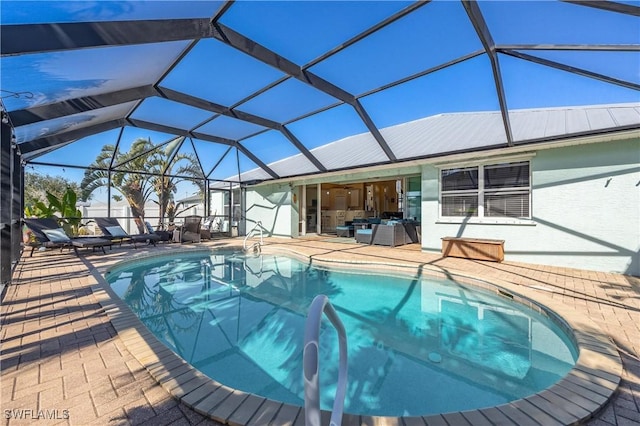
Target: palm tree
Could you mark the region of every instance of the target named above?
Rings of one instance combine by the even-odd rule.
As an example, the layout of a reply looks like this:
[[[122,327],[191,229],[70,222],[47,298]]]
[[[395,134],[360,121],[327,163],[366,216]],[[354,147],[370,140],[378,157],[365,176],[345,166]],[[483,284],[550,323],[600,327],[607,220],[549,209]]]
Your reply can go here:
[[[184,138],[180,137],[169,143],[163,149],[159,149],[150,154],[147,167],[148,171],[154,174],[153,183],[154,190],[157,195],[160,213],[160,222],[163,222],[166,216],[169,222],[173,222],[173,218],[181,212],[175,202],[175,195],[177,192],[177,187],[180,182],[189,181],[197,186],[200,194],[204,194],[204,174],[196,157],[191,154],[179,153],[173,156],[173,152],[179,147]],[[171,170],[178,165],[179,165],[175,171]],[[174,175],[183,176],[189,177],[177,177]],[[183,211],[189,208],[185,206]]]
[[[85,201],[90,198],[92,193],[98,188],[108,186],[110,181],[112,186],[118,190],[127,201],[130,206],[133,218],[144,218],[144,213],[145,204],[153,194],[157,194],[161,209],[161,221],[165,214],[167,205],[173,198],[178,183],[186,179],[169,176],[172,166],[179,162],[183,164],[176,170],[177,174],[184,174],[198,178],[194,180],[203,193],[204,186],[204,176],[195,156],[188,154],[178,154],[173,157],[173,152],[180,147],[183,138],[179,138],[162,149],[154,150],[155,146],[150,139],[138,138],[133,143],[129,151],[123,153],[117,150],[114,145],[108,144],[104,146],[94,162],[86,171],[80,186],[82,190],[82,197]],[[140,221],[136,221],[140,232],[144,232],[144,224]],[[119,202],[122,198],[115,194],[112,198]],[[144,170],[145,174],[137,173]],[[113,158],[113,169],[111,166]]]

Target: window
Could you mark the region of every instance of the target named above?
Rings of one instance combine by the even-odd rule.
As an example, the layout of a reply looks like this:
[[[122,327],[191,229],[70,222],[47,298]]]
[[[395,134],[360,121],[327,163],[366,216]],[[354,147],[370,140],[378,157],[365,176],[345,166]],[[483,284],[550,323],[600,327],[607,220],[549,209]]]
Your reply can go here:
[[[442,216],[478,216],[478,191],[479,193],[478,167],[471,168],[453,169],[442,170],[441,189],[442,187]]]
[[[472,167],[445,169],[441,170],[441,217],[455,217],[530,218],[530,184],[529,161],[476,166]]]

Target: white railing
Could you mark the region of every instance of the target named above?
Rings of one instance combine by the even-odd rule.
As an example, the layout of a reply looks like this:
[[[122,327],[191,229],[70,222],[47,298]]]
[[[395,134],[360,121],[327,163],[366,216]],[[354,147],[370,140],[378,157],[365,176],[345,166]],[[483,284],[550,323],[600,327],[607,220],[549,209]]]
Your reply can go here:
[[[248,264],[247,261],[249,258],[245,256],[243,263],[244,270],[258,278],[262,277],[264,265],[264,257],[258,253],[257,252],[255,258],[259,257],[260,261],[260,267],[258,272],[254,271]]]
[[[344,327],[335,310],[326,295],[319,295],[314,298],[310,306],[305,328],[305,340],[303,354],[303,370],[305,405],[305,426],[320,426],[321,418],[320,404],[319,365],[319,336],[322,314],[324,313],[338,332],[339,348],[339,363],[338,382],[330,422],[330,426],[341,426],[347,382],[347,340]]]
[[[243,241],[243,250],[247,253],[252,250],[257,254],[260,253],[263,242],[263,230],[262,226],[261,221],[258,221],[254,227],[248,232]],[[260,240],[257,242],[255,242],[248,246],[247,245],[248,240],[252,237],[257,230],[259,230]]]

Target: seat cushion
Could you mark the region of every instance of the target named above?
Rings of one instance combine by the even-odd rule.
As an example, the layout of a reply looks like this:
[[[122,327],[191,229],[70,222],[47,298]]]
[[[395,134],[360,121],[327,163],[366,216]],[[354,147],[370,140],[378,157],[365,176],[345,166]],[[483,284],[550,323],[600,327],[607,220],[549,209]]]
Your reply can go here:
[[[372,234],[372,229],[358,229],[355,233],[363,235]]]
[[[353,226],[337,226],[336,229],[336,233],[338,237],[352,237],[353,235]]]
[[[56,229],[43,229],[42,231],[51,242],[56,243],[70,243],[71,241],[70,239],[62,228],[58,228]]]
[[[76,238],[72,240],[73,245],[77,247],[84,248],[89,248],[96,247],[107,246],[112,244],[111,240],[106,239],[102,238],[86,237],[79,237],[81,238]]]
[[[121,226],[109,226],[104,228],[109,232],[110,236],[115,237],[124,237],[128,236],[128,235]]]

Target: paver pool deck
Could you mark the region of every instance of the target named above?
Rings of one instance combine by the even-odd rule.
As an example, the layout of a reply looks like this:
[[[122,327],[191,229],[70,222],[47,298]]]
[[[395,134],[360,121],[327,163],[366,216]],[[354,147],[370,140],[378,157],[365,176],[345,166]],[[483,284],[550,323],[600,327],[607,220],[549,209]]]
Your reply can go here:
[[[81,252],[77,257],[72,252],[55,250],[35,253],[33,257],[23,256],[15,271],[12,285],[8,286],[1,307],[1,386],[0,403],[5,424],[136,425],[215,425],[219,423],[200,414],[172,396],[166,381],[161,386],[157,380],[166,366],[152,360],[163,360],[162,350],[134,339],[126,326],[132,322],[119,312],[121,307],[104,288],[99,274],[113,264],[134,257],[180,249],[238,246],[243,242],[237,238],[192,244],[160,244],[156,247],[114,248],[106,253]],[[398,267],[409,266],[450,274],[462,274],[505,283],[527,294],[535,294],[579,318],[588,318],[613,342],[622,362],[619,385],[609,402],[585,423],[591,425],[640,425],[640,278],[625,275],[511,262],[498,263],[441,257],[437,254],[423,253],[417,244],[392,248],[354,244],[318,237],[303,239],[265,238],[265,250],[282,248],[325,261],[375,261]],[[303,424],[301,410],[293,410],[287,406],[272,406],[256,401],[255,410],[247,414],[234,409],[244,397],[232,394],[226,397],[229,423],[245,422],[251,424]],[[443,424],[499,424],[501,419],[508,420],[502,412],[493,417],[486,414],[475,418],[456,417],[442,418]],[[410,422],[394,418],[376,419],[376,424],[402,425]],[[530,414],[526,422],[544,424],[549,418]],[[573,400],[578,405],[589,405],[589,399],[597,399],[584,387],[584,402]],[[197,388],[201,383],[195,378],[186,385],[177,382],[183,388]],[[554,408],[551,404],[545,414],[559,424]],[[213,404],[214,394],[204,399]]]

